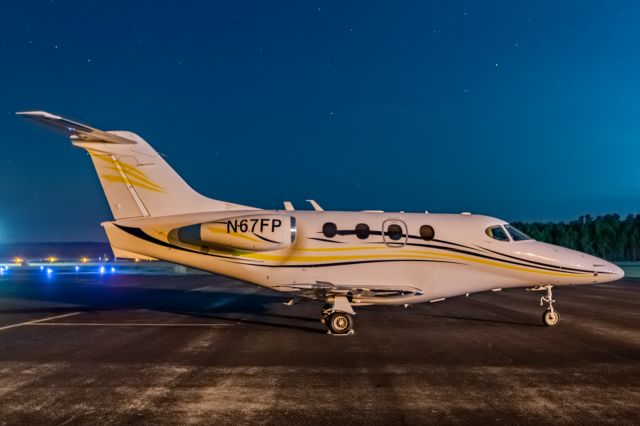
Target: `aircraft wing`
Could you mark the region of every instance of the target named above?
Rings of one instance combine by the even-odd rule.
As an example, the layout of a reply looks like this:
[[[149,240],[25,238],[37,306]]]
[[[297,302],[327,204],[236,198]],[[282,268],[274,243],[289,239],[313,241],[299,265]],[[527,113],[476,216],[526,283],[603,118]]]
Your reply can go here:
[[[119,144],[135,144],[136,142],[121,136],[105,131],[100,130],[59,116],[42,111],[26,111],[24,112],[17,112],[16,114],[35,121],[48,127],[67,135],[73,139],[88,142],[110,143]]]
[[[337,285],[326,282],[318,282],[306,284],[302,283],[279,286],[276,287],[277,290],[295,293],[300,293],[303,295],[313,297],[313,296],[340,295],[344,296],[350,293],[355,298],[392,298],[396,299],[421,295],[423,294],[422,290],[418,288],[409,286],[378,285],[374,286],[359,286]]]

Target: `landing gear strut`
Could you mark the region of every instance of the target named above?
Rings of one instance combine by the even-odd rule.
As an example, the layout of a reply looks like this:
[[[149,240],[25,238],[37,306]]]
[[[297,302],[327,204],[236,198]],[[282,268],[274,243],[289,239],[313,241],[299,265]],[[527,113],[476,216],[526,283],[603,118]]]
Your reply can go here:
[[[336,297],[333,305],[329,304],[323,305],[321,322],[328,328],[328,334],[335,335],[347,335],[354,334],[353,326],[354,324],[353,316],[354,312],[346,298],[342,297]]]
[[[555,326],[559,323],[560,317],[558,312],[554,308],[553,304],[555,301],[552,295],[552,285],[543,286],[546,290],[546,296],[542,296],[540,300],[540,306],[544,306],[545,303],[549,305],[542,315],[542,320],[545,325],[549,327]]]

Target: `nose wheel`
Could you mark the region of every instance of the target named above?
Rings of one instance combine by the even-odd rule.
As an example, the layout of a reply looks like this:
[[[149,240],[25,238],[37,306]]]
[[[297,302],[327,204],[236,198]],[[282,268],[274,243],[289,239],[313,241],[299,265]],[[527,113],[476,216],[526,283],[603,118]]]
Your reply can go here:
[[[542,316],[542,320],[545,325],[549,327],[555,326],[559,323],[560,319],[559,313],[555,310],[553,305],[555,301],[552,294],[552,285],[547,285],[539,290],[546,290],[546,295],[541,297],[540,302],[540,306],[547,304],[547,308],[544,312]]]
[[[550,309],[548,309],[544,311],[542,318],[543,323],[547,326],[550,327],[554,326],[558,324],[560,319],[559,315],[557,311]]]

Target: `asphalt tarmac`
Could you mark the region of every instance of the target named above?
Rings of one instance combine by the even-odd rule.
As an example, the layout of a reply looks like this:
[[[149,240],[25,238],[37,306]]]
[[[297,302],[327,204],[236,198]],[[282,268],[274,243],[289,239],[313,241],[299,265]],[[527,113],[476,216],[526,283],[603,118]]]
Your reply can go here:
[[[328,336],[319,321],[320,303],[305,301],[286,307],[287,296],[218,276],[181,274],[171,275],[52,273],[14,269],[0,276],[0,424],[306,424],[479,424],[483,423],[528,424],[640,424],[640,280],[629,279],[605,285],[559,288],[554,291],[562,321],[555,329],[542,326],[539,294],[517,289],[479,294],[409,307],[368,307],[358,309],[355,335],[346,337]]]

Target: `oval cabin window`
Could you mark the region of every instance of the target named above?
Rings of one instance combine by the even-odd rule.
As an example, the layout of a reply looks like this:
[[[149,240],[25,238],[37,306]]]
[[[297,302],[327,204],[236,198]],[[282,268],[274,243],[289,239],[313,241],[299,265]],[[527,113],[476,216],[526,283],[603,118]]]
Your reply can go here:
[[[367,224],[361,223],[355,226],[355,233],[358,238],[361,239],[366,239],[369,237],[370,233],[370,228]]]
[[[435,236],[435,232],[433,227],[429,225],[424,225],[420,227],[420,235],[422,239],[428,241],[433,240]]]
[[[328,238],[332,238],[336,236],[337,234],[337,227],[335,223],[328,222],[323,225],[322,232],[324,236]]]
[[[396,224],[392,224],[388,226],[387,230],[387,234],[390,240],[397,241],[401,239],[403,234],[403,231],[401,226]]]

